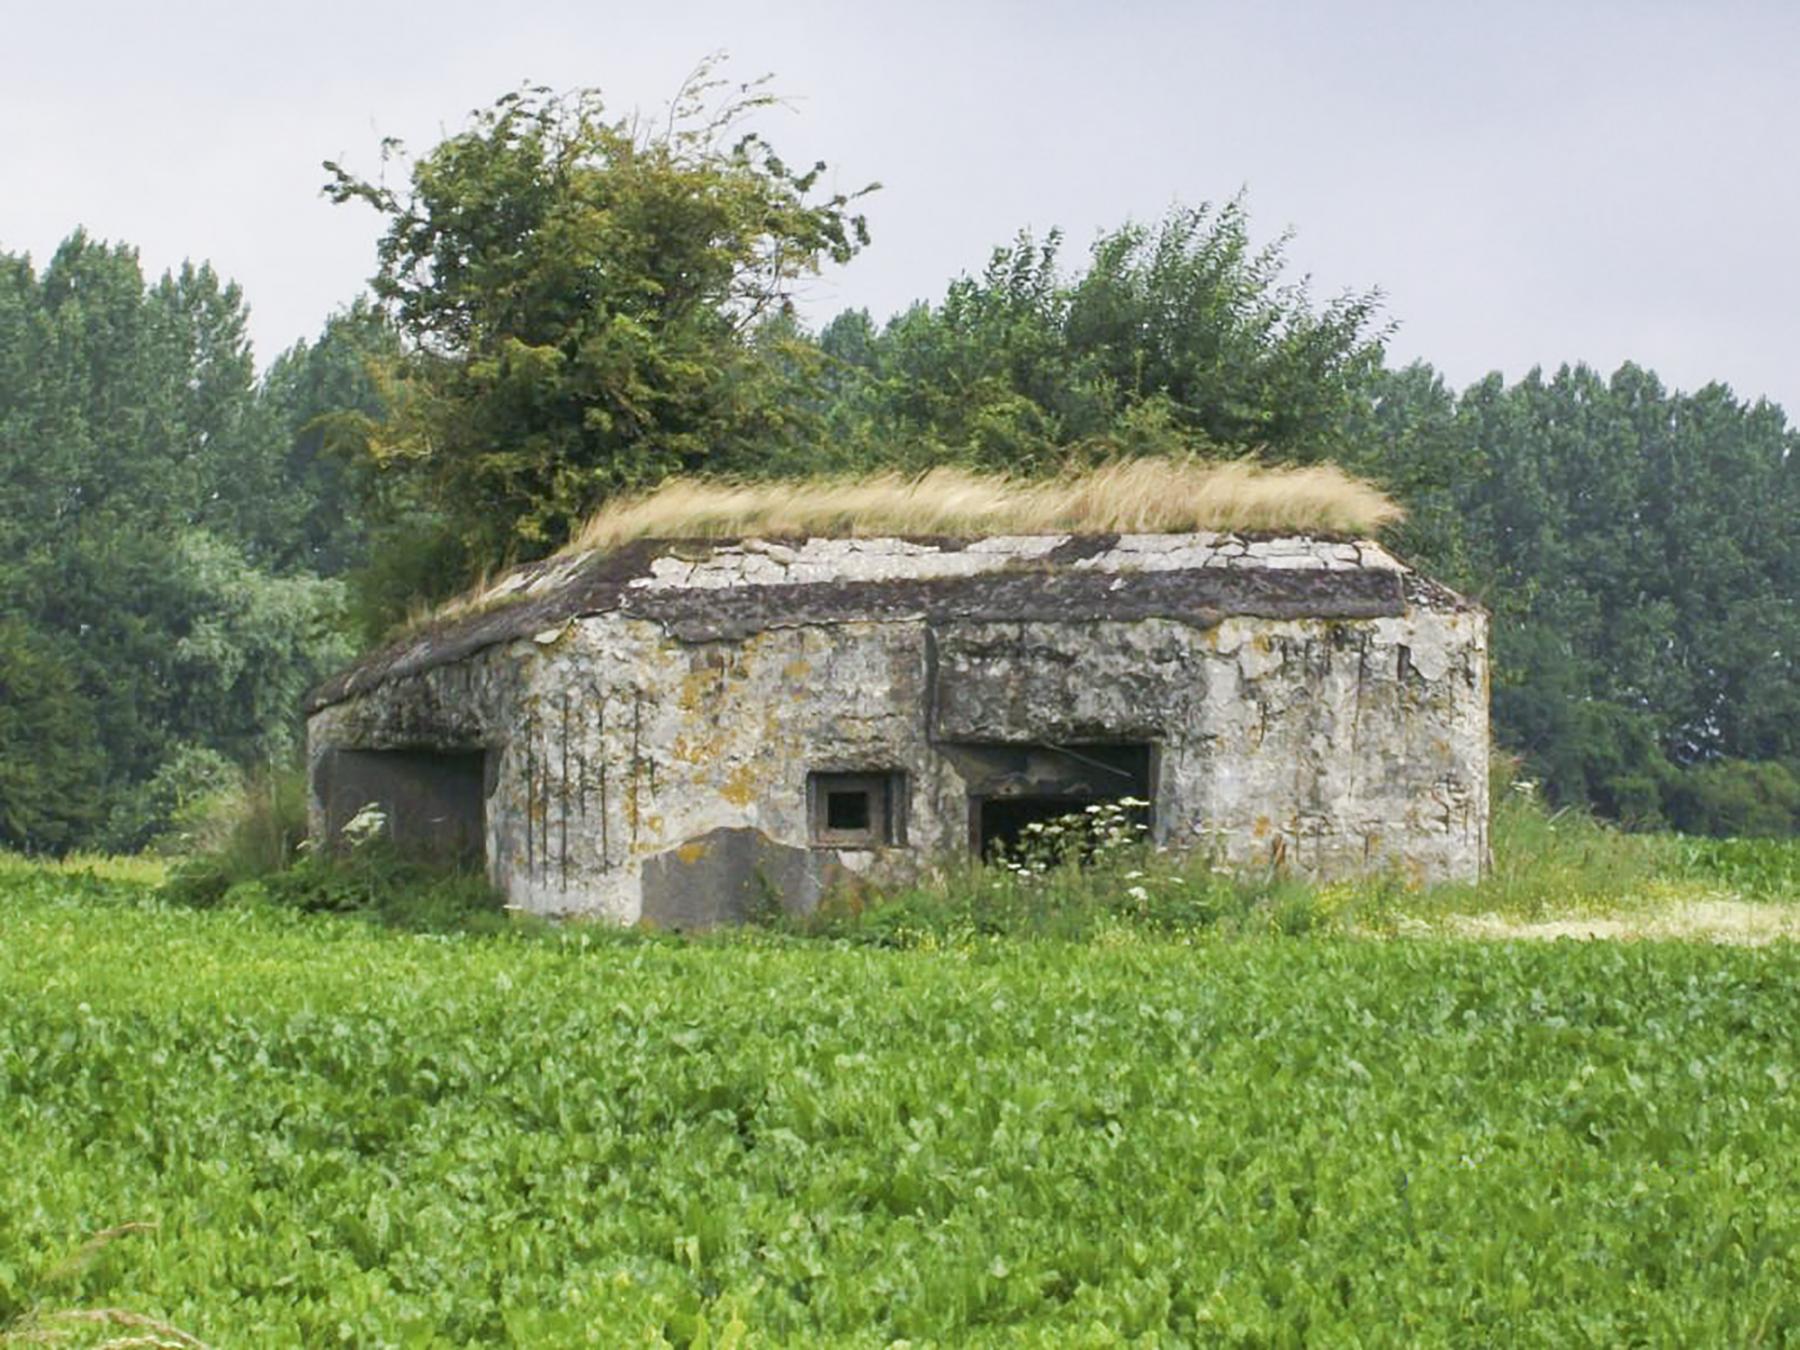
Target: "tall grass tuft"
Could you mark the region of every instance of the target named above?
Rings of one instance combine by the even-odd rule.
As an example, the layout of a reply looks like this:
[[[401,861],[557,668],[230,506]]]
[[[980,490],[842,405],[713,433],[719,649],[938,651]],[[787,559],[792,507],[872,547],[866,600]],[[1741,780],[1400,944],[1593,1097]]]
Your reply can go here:
[[[218,903],[235,886],[282,871],[295,862],[308,835],[305,774],[298,768],[270,768],[251,777],[238,794],[219,802],[207,820],[192,836],[193,852],[172,869],[163,893],[179,902],[204,906]]]
[[[1378,489],[1330,464],[1298,468],[1267,467],[1246,462],[1142,457],[1035,481],[941,466],[916,477],[891,472],[864,477],[752,483],[677,478],[647,493],[610,502],[588,521],[564,552],[607,550],[634,539],[907,535],[977,536],[1000,533],[1243,531],[1347,536],[1369,535],[1401,518],[1402,510]]]
[[[1516,777],[1517,762],[1498,754],[1491,789],[1490,868],[1478,886],[1442,886],[1430,894],[1431,904],[1445,909],[1476,908],[1526,918],[1609,907],[1640,893],[1671,870],[1658,837],[1632,833],[1575,808],[1549,809],[1539,795],[1536,784]]]
[[[898,473],[756,482],[678,478],[642,494],[615,499],[590,518],[559,555],[610,551],[634,540],[909,536],[975,538],[1000,534],[1162,533],[1199,531],[1277,533],[1344,538],[1369,536],[1402,518],[1403,510],[1379,489],[1331,464],[1274,468],[1250,462],[1150,457],[1120,460],[1046,479],[1029,480],[944,466],[916,475]],[[521,591],[498,585],[502,578],[486,570],[461,593],[431,605],[414,604],[389,636],[409,636],[433,624],[478,614],[520,599]]]

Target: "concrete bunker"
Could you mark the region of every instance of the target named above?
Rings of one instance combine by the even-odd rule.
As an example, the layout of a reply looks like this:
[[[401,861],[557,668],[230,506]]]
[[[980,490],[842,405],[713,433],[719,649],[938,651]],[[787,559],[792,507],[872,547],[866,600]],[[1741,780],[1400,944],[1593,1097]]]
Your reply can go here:
[[[515,906],[692,928],[780,909],[803,913],[852,878],[896,879],[935,855],[990,852],[1018,838],[1031,822],[1102,801],[1134,800],[1157,845],[1211,851],[1233,865],[1281,864],[1319,878],[1392,870],[1418,882],[1478,876],[1487,850],[1487,616],[1372,543],[1198,532],[1143,535],[1016,535],[973,540],[878,538],[633,543],[516,568],[473,610],[394,643],[315,691],[308,708],[313,831],[327,841],[369,800],[390,811],[396,843],[444,857],[479,861]]]

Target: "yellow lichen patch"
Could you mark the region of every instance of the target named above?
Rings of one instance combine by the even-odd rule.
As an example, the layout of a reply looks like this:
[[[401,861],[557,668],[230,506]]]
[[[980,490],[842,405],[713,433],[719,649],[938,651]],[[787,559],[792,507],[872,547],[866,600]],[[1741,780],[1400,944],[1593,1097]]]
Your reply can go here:
[[[729,742],[727,736],[715,730],[712,734],[703,734],[692,737],[685,734],[678,734],[671,743],[670,758],[677,762],[700,766],[709,765],[722,758]]]
[[[1260,839],[1268,836],[1272,828],[1272,820],[1266,815],[1258,817],[1253,826],[1253,837]]]
[[[783,675],[790,680],[799,681],[806,679],[811,673],[812,668],[809,662],[799,657],[786,663],[783,668]]]
[[[702,669],[692,671],[682,678],[677,698],[678,707],[685,713],[699,712],[711,701],[717,698],[723,684],[722,674],[718,669]]]
[[[677,857],[681,863],[689,865],[696,863],[706,857],[710,851],[710,845],[704,841],[691,841],[678,846],[675,851]]]
[[[748,763],[741,763],[728,775],[721,789],[721,796],[731,804],[741,807],[748,806],[756,795],[757,775],[752,765]]]

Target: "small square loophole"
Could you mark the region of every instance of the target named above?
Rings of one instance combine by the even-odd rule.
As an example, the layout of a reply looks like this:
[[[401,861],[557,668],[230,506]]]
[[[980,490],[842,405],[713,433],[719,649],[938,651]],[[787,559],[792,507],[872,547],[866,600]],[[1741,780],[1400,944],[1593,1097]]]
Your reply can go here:
[[[812,841],[815,845],[845,848],[874,848],[899,843],[898,812],[901,796],[897,786],[901,776],[893,773],[813,773],[809,779],[809,812]]]
[[[872,819],[871,792],[867,789],[831,790],[826,793],[826,828],[832,831],[868,831]]]

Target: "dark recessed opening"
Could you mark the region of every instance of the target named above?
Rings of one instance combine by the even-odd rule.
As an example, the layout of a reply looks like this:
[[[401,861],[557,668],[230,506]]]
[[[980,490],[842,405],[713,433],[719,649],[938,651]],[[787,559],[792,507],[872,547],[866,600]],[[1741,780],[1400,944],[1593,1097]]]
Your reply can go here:
[[[988,798],[978,804],[980,854],[984,857],[992,857],[999,853],[1016,851],[1029,825],[1048,823],[1068,815],[1081,813],[1091,799],[1075,797],[1047,797]]]
[[[864,831],[869,828],[871,817],[870,793],[864,790],[830,791],[826,793],[826,824],[828,829],[835,831]]]
[[[327,836],[337,847],[344,825],[369,806],[377,809],[384,822],[383,832],[397,850],[411,857],[444,864],[479,867],[485,856],[486,756],[484,752],[398,749],[377,751],[351,750],[326,751],[317,762],[315,788],[325,809]]]
[[[1151,822],[1153,751],[1147,744],[985,745],[962,744],[950,750],[970,789],[970,842],[979,857],[990,858],[1017,853],[1024,841],[1042,838],[1042,832],[1032,829],[1074,815],[1084,819],[1056,844],[1044,841],[1055,856],[1068,856],[1062,849],[1072,846],[1077,857],[1087,857],[1096,841],[1091,835],[1092,807],[1129,799],[1135,804],[1126,810],[1124,822],[1143,838]]]
[[[830,772],[809,774],[808,787],[812,842],[823,846],[863,849],[877,848],[904,843],[904,776],[897,773],[847,773]]]

